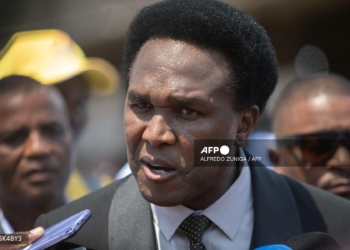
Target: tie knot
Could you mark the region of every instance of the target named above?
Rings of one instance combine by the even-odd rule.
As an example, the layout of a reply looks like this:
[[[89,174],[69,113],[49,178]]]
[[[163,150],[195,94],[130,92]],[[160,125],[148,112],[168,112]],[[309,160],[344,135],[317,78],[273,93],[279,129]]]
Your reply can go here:
[[[198,250],[199,249],[201,249],[200,246],[202,245],[204,246],[201,241],[203,236],[204,232],[208,229],[212,222],[205,216],[203,215],[194,215],[192,214],[184,220],[182,224],[180,225],[180,229],[181,229],[188,239],[190,243],[190,249],[192,249],[191,246],[199,246]]]

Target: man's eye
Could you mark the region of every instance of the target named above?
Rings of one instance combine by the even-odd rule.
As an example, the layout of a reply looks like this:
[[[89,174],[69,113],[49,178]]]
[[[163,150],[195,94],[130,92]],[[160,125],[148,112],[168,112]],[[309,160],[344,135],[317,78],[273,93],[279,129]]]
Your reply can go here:
[[[183,115],[189,116],[198,115],[199,113],[200,112],[190,109],[186,108],[182,108],[184,109],[181,109],[179,113]]]
[[[145,103],[140,103],[132,104],[131,107],[133,108],[144,109],[148,109],[152,108],[152,105],[149,103],[143,102]]]
[[[26,139],[28,135],[26,132],[22,131],[20,131],[12,134],[2,139],[2,142],[7,145],[13,148],[15,148],[23,144]]]
[[[50,138],[54,139],[59,138],[64,134],[64,130],[62,126],[58,125],[48,125],[50,126],[45,126],[43,129],[43,133],[49,137]]]
[[[152,109],[152,105],[150,103],[146,102],[142,102],[138,103],[130,104],[130,109],[136,114],[143,114],[148,112]]]
[[[136,105],[140,108],[151,108],[151,105],[148,103],[140,103]]]

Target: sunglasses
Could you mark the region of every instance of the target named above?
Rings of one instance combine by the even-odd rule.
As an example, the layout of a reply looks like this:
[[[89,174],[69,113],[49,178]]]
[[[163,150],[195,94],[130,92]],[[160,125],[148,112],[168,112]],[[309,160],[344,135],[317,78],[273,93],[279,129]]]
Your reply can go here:
[[[286,146],[299,163],[300,165],[323,166],[331,159],[336,151],[340,146],[345,147],[350,153],[350,130],[348,131],[322,131],[314,133],[297,135],[288,137],[278,140],[278,145],[282,146]]]

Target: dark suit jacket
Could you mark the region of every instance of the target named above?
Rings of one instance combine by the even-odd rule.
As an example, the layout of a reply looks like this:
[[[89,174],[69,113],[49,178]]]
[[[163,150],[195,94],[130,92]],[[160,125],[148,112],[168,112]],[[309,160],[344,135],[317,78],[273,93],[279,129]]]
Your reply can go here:
[[[285,244],[288,239],[299,234],[316,231],[327,232],[343,246],[350,246],[350,205],[349,201],[308,185],[302,184],[289,178],[279,175],[256,163],[251,169],[254,204],[254,226],[251,244],[251,249],[270,244]],[[75,236],[71,238],[64,243],[79,245],[91,249],[111,249],[150,250],[157,249],[150,204],[144,200],[139,191],[135,179],[131,176],[114,183],[93,193],[38,218],[36,225],[47,227],[60,221],[75,213],[87,208],[92,211],[92,216]],[[63,249],[70,249],[65,245]]]

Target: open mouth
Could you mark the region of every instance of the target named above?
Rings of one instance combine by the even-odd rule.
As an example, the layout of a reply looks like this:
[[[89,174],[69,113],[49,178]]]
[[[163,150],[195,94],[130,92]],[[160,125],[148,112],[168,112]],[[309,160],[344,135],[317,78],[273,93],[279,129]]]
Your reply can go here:
[[[167,165],[159,164],[153,162],[151,163],[146,161],[142,161],[142,167],[145,174],[147,178],[153,181],[160,182],[166,181],[170,179],[176,175],[177,173],[176,169]]]
[[[173,169],[168,168],[161,166],[157,166],[149,164],[148,164],[150,169],[155,173],[157,174],[164,175],[170,172],[171,171],[176,171]]]

